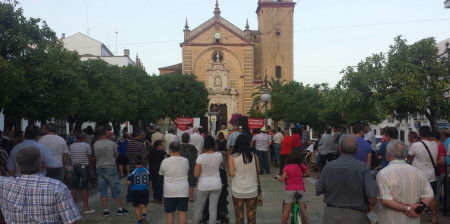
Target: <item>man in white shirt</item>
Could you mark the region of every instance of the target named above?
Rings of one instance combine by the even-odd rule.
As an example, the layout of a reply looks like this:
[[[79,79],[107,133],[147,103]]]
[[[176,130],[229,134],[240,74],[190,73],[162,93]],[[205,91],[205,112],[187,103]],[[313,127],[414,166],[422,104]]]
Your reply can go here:
[[[430,183],[434,193],[436,196],[436,178],[433,163],[436,164],[438,153],[438,146],[435,142],[430,140],[431,134],[431,130],[429,126],[421,126],[419,129],[419,137],[421,141],[412,144],[408,152],[408,160],[412,161],[412,165],[422,171],[428,179]],[[430,206],[431,211],[432,215],[432,220],[434,224],[437,219],[436,215],[437,215],[436,201],[433,199]],[[430,157],[430,153],[433,160],[433,162]]]
[[[369,126],[366,126],[364,132],[365,132],[364,139],[365,140],[369,142],[370,142],[371,148],[373,152],[376,152],[376,138],[372,130]]]
[[[164,187],[163,191],[164,197],[164,210],[166,214],[166,223],[170,224],[174,224],[174,218],[175,212],[179,212],[178,213],[179,224],[187,224],[186,212],[188,209],[189,191],[188,176],[189,164],[188,160],[180,155],[180,149],[178,143],[171,143],[169,146],[169,150],[170,156],[162,161],[161,166],[158,174],[164,176]]]
[[[166,153],[169,153],[169,145],[174,142],[180,143],[180,141],[178,137],[175,133],[175,129],[171,128],[169,128],[168,132],[165,136],[164,140],[165,148]]]
[[[151,138],[152,144],[157,140],[165,141],[164,140],[164,135],[160,133],[161,129],[160,126],[156,126],[155,129],[155,133],[152,134]]]
[[[284,137],[280,127],[277,127],[276,132],[276,133],[273,137],[273,143],[275,158],[275,167],[279,167],[280,163],[280,159],[279,158],[280,156],[281,144],[283,137]]]
[[[190,135],[189,145],[190,144],[191,144],[195,146],[198,151],[198,155],[201,155],[203,152],[203,148],[204,140],[202,136],[198,133],[198,127],[194,127],[193,130],[193,134]]]
[[[260,174],[263,175],[265,170],[267,174],[270,174],[269,166],[268,161],[268,150],[271,143],[271,138],[267,133],[267,131],[265,127],[264,127],[257,131],[258,134],[254,136],[252,141],[255,146],[256,150],[256,154],[257,154],[260,166]]]
[[[47,169],[47,176],[64,182],[64,165],[67,164],[69,157],[69,152],[66,141],[61,137],[56,134],[57,130],[57,126],[53,123],[46,123],[46,134],[39,139],[39,143],[44,144],[48,148],[52,155],[54,160],[54,166]]]

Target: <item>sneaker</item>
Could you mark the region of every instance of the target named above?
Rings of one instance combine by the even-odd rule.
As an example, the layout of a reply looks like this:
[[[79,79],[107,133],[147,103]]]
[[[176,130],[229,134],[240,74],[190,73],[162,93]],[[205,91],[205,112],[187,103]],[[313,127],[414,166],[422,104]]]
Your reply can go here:
[[[84,210],[83,214],[85,215],[95,213],[95,210],[91,210],[87,209],[89,210]]]
[[[120,216],[125,215],[129,213],[129,211],[123,208],[121,210],[117,210],[117,216]]]
[[[109,217],[109,211],[104,211],[103,214],[104,217]]]
[[[144,219],[148,218],[147,217],[147,215],[146,214],[142,214],[141,218]]]
[[[138,220],[137,224],[143,224],[143,221],[142,220]]]

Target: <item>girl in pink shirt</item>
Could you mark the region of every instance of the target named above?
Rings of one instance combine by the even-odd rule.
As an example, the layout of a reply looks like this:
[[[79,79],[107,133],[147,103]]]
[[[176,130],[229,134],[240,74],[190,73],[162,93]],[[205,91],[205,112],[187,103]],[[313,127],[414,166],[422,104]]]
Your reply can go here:
[[[304,195],[305,190],[303,178],[304,176],[309,177],[310,175],[308,169],[304,163],[300,153],[296,151],[292,150],[289,154],[287,160],[287,165],[284,167],[282,176],[276,174],[276,178],[281,182],[285,181],[286,185],[286,189],[284,203],[284,210],[281,223],[283,224],[287,222],[289,215],[291,211],[292,205],[295,199],[295,193],[300,193],[298,194]],[[299,205],[305,215],[305,219],[308,220],[305,205],[301,199]]]

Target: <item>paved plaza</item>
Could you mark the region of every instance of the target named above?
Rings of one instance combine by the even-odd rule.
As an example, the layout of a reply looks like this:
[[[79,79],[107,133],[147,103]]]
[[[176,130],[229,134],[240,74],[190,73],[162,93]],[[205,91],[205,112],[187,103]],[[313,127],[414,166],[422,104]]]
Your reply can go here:
[[[276,224],[280,223],[281,217],[281,210],[284,193],[284,184],[274,179],[274,175],[261,175],[261,180],[263,195],[263,207],[258,207],[257,214],[257,224]],[[126,209],[130,210],[130,214],[120,217],[116,215],[116,208],[108,193],[108,204],[110,211],[110,217],[102,217],[103,210],[99,198],[99,194],[97,193],[90,197],[90,208],[98,211],[96,213],[88,215],[83,215],[79,223],[84,224],[109,223],[115,224],[130,223],[137,223],[133,207],[130,203],[123,205]],[[309,224],[322,223],[323,211],[325,207],[323,200],[323,196],[315,196],[315,189],[314,184],[317,179],[317,173],[313,173],[313,177],[307,178],[305,180],[307,212],[309,217]],[[152,224],[165,224],[165,215],[162,205],[150,201],[148,208],[148,213],[147,223]],[[230,189],[228,199],[229,203],[228,207],[229,213],[229,223],[235,223]],[[187,212],[188,224],[191,224],[195,205],[195,202],[189,204],[189,211]],[[439,223],[450,223],[450,217],[445,217],[441,215],[438,218]],[[125,179],[122,179],[122,202],[125,202],[125,197],[124,188],[126,190]],[[422,219],[422,223],[431,223],[431,216],[425,215]],[[371,213],[370,216],[374,224],[377,218],[375,214]],[[82,209],[82,202],[78,202],[78,207],[81,212]],[[230,187],[231,185],[231,180],[229,177]]]

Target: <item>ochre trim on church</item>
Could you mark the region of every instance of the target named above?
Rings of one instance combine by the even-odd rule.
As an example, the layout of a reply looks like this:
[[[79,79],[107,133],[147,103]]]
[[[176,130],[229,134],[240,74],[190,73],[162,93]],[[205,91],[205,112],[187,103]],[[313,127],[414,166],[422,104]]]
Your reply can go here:
[[[235,32],[231,29],[226,26],[219,21],[217,21],[213,23],[199,32],[195,35],[181,43],[180,46],[206,46],[204,45],[191,45],[188,43],[198,37],[212,28],[217,25],[219,25],[237,37],[248,44],[246,45],[236,45],[239,46],[249,46],[253,45],[253,44],[239,34]],[[208,44],[208,46],[210,45],[212,44]]]

